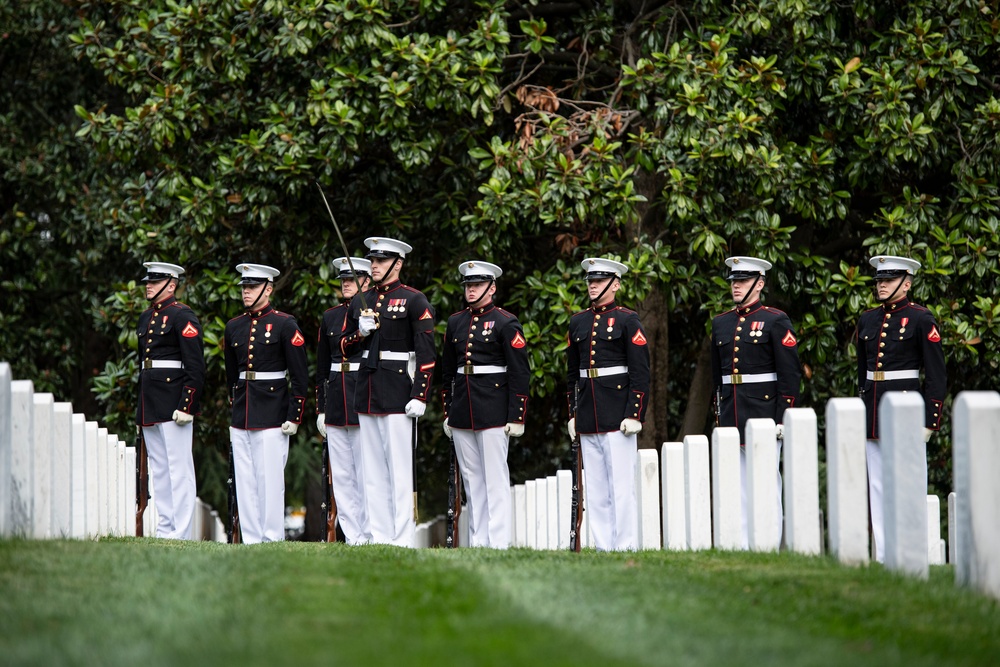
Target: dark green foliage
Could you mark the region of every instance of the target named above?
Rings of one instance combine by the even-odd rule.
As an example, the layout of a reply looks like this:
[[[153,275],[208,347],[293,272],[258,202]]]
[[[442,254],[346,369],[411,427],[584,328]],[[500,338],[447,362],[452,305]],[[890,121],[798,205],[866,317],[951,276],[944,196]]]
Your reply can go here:
[[[400,236],[418,248],[404,268],[404,281],[427,291],[443,320],[461,305],[454,266],[479,256],[505,267],[499,300],[526,323],[534,383],[526,436],[510,449],[514,481],[549,473],[566,459],[563,340],[569,314],[586,305],[577,262],[589,254],[611,254],[631,264],[622,301],[640,310],[652,345],[655,380],[642,445],[653,446],[708,427],[708,389],[696,380],[708,361],[702,344],[711,315],[728,307],[721,261],[730,254],[756,254],[775,262],[766,300],[788,312],[798,329],[805,372],[803,400],[821,415],[828,397],[855,394],[852,334],[859,312],[871,305],[869,255],[908,253],[924,263],[913,297],[933,310],[942,326],[952,390],[996,389],[998,317],[1000,66],[1000,19],[987,2],[762,2],[618,3],[262,0],[63,2],[29,0],[0,8],[0,187],[3,356],[19,376],[93,411],[119,433],[130,429],[135,317],[143,305],[134,282],[145,259],[179,262],[190,272],[181,296],[200,314],[207,330],[209,387],[197,433],[200,493],[219,507],[227,406],[219,340],[225,321],[239,310],[233,265],[256,260],[282,269],[275,305],[296,315],[311,341],[322,311],[337,301],[328,261],[341,254],[315,185],[323,186],[354,254],[368,235]],[[433,513],[442,507],[447,445],[432,409],[421,433],[422,504]],[[309,425],[301,430],[289,474],[291,496],[303,497],[306,478],[318,472],[315,433]],[[943,495],[951,488],[947,424],[930,446],[932,491]]]

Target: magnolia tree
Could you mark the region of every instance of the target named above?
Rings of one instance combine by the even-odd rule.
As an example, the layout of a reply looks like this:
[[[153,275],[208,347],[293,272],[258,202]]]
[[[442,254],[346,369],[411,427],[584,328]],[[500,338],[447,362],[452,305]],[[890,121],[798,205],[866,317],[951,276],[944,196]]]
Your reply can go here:
[[[765,301],[788,312],[799,333],[804,405],[821,409],[827,398],[857,394],[853,334],[859,313],[872,306],[870,255],[909,254],[924,263],[912,292],[940,321],[952,395],[963,389],[996,388],[998,240],[999,16],[981,2],[703,2],[510,2],[247,0],[75,2],[75,7],[35,0],[12,12],[50,13],[49,21],[18,25],[17,39],[46,44],[46,61],[22,67],[21,85],[40,94],[10,107],[25,168],[8,170],[4,188],[4,287],[26,283],[21,271],[59,283],[76,307],[57,332],[91,331],[89,352],[69,346],[54,364],[52,341],[4,340],[4,355],[29,372],[54,372],[53,387],[98,370],[92,384],[109,424],[128,424],[136,367],[134,323],[144,305],[135,282],[146,259],[178,262],[189,269],[182,296],[202,317],[208,346],[207,400],[198,422],[201,494],[221,505],[228,397],[218,345],[226,320],[240,311],[234,265],[242,260],[269,263],[282,270],[274,300],[314,337],[322,312],[339,298],[330,260],[343,253],[319,193],[322,187],[354,255],[369,234],[399,237],[416,247],[403,269],[403,280],[427,292],[438,311],[438,329],[462,304],[456,267],[463,259],[484,258],[504,267],[497,300],[521,317],[529,344],[532,380],[527,433],[510,451],[515,482],[567,464],[565,337],[569,316],[587,305],[579,261],[590,255],[612,256],[630,265],[619,300],[643,315],[654,371],[648,418],[639,443],[651,447],[711,428],[708,332],[711,316],[730,307],[722,260],[732,254],[758,255],[772,261]],[[441,508],[448,447],[431,409],[420,432],[421,493],[431,507]],[[951,489],[947,428],[931,445],[931,485],[939,494]],[[298,446],[288,471],[296,494],[319,470],[314,447]],[[14,293],[7,326],[24,327],[33,290]],[[41,102],[64,130],[51,140],[30,128],[45,124],[31,106]],[[0,63],[15,62],[18,51],[6,37],[0,43]],[[51,263],[7,263],[27,251],[39,252]],[[39,219],[68,221],[48,227],[49,247],[38,236]],[[71,86],[53,86],[41,75],[74,75]],[[319,443],[308,426],[297,441]],[[51,183],[39,189],[31,168]]]

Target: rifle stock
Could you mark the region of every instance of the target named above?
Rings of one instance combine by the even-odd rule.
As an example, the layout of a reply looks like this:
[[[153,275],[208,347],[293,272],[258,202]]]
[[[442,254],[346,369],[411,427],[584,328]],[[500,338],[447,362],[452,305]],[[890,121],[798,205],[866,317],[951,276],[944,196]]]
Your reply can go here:
[[[418,419],[414,417],[412,421],[411,442],[412,440],[412,480],[413,514],[415,524],[419,522],[418,513],[417,469],[417,455],[418,433]]]
[[[570,550],[574,552],[581,552],[581,530],[584,507],[583,502],[582,453],[579,433],[577,433],[572,442],[571,448],[575,459],[572,469],[572,498],[570,544]]]
[[[325,490],[323,507],[326,521],[325,541],[329,543],[337,542],[337,535],[336,524],[338,513],[337,504],[335,498],[332,477],[332,471],[330,467],[330,452],[328,439],[324,437],[322,472]]]
[[[229,505],[229,526],[228,535],[229,543],[234,544],[238,544],[242,543],[241,533],[239,519],[238,502],[235,478],[235,472],[234,459],[232,445],[230,445],[229,454],[229,477],[227,481],[229,489],[228,497]]]
[[[583,512],[583,480],[582,475],[583,471],[582,452],[579,432],[576,432],[573,438],[571,448],[574,458],[572,469],[572,495],[570,541],[570,550],[574,552],[581,552],[581,531]],[[579,385],[574,386],[574,419],[578,412],[579,392]]]
[[[446,548],[455,548],[459,547],[459,518],[461,514],[461,497],[462,483],[453,444],[449,466],[448,489],[448,506],[446,522]]]
[[[149,496],[148,489],[149,485],[148,474],[148,462],[145,442],[141,427],[137,427],[138,431],[135,442],[136,456],[136,491],[135,536],[140,537],[144,536],[144,527],[143,523],[144,513],[148,505]]]

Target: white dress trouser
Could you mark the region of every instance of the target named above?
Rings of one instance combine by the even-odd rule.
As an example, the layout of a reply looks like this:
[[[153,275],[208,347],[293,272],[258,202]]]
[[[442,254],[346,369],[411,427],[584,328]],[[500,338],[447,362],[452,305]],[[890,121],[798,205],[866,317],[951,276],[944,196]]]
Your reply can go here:
[[[455,449],[468,501],[470,546],[506,549],[511,545],[511,504],[510,481],[507,459],[509,440],[503,426],[477,431],[452,428]]]
[[[412,470],[413,460],[412,431],[414,420],[404,414],[373,415],[359,414],[364,477],[364,491],[367,503],[372,542],[409,547],[414,547],[415,531]]]
[[[584,509],[589,515],[590,532],[596,549],[601,551],[618,550],[633,550],[637,549],[638,518],[636,488],[636,471],[638,459],[636,435],[626,435],[619,431],[597,434],[580,434],[584,471]]]
[[[748,513],[749,509],[747,493],[747,471],[746,450],[745,446],[740,446],[740,453],[742,530],[742,549],[749,549]],[[782,479],[780,471],[781,452],[783,441],[779,438],[776,442],[778,467],[777,474],[777,515],[776,519],[778,523],[777,533],[780,544],[783,533],[783,496]]]
[[[328,463],[331,474],[333,490],[337,508],[338,521],[348,544],[361,544],[370,542],[372,538],[365,499],[362,452],[360,430],[357,426],[342,427],[327,425],[327,440],[329,451]]]
[[[882,457],[879,441],[868,439],[866,443],[866,453],[871,524],[874,544],[876,562],[884,563],[884,551],[885,547],[884,536],[883,478],[882,473]]]
[[[289,437],[283,434],[279,428],[248,430],[229,427],[233,451],[238,510],[243,544],[284,541],[285,495],[284,470],[288,455]]]
[[[196,480],[192,453],[194,424],[180,426],[171,421],[143,427],[143,435],[146,445],[149,471],[152,484],[154,501],[159,519],[156,529],[156,536],[169,539],[191,539],[192,524],[196,501]]]

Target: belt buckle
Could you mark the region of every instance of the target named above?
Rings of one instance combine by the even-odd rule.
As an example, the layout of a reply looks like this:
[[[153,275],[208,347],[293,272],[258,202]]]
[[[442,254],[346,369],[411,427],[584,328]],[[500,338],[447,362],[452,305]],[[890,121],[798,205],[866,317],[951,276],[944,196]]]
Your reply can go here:
[[[246,371],[245,374],[245,379],[248,380],[255,380],[257,372],[253,371]]]
[[[741,385],[743,382],[743,376],[737,374],[733,374],[732,376],[731,374],[731,384],[736,385]]]
[[[885,380],[885,371],[873,371],[873,381],[880,382]]]
[[[601,369],[595,368],[586,368],[588,378],[596,378],[600,376],[598,371]]]
[[[153,367],[152,360],[148,359],[143,360],[143,369],[150,369]]]
[[[467,375],[473,375],[474,373],[474,368],[473,364],[469,363],[466,363],[464,367],[464,373]]]
[[[350,362],[341,362],[341,371],[342,373],[346,373],[350,372]]]

